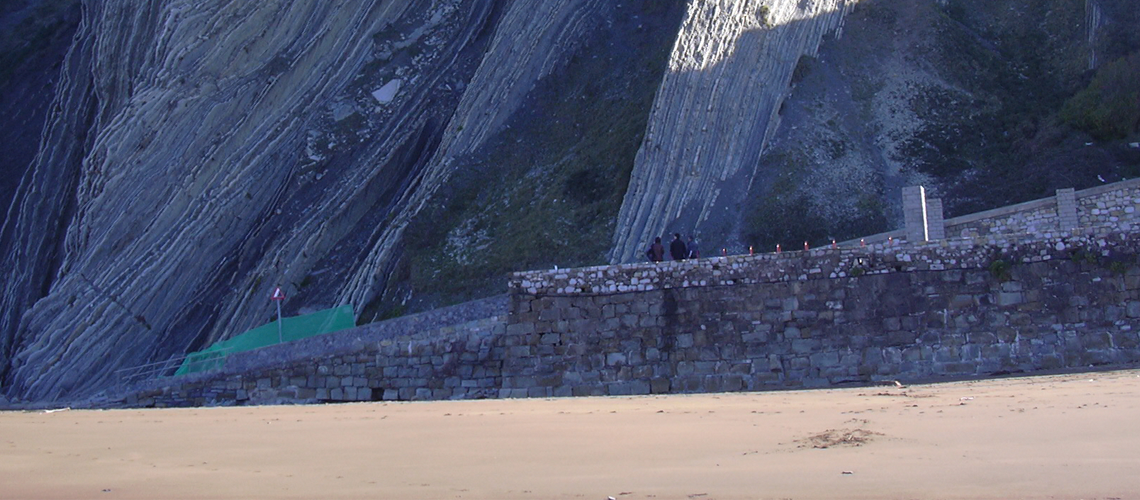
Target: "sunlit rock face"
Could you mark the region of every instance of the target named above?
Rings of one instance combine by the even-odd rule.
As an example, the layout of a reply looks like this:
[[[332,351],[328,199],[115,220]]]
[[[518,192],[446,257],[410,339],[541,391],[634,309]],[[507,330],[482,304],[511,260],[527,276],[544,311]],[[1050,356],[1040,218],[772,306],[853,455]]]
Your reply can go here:
[[[88,396],[114,384],[116,369],[164,360],[265,322],[273,316],[267,294],[278,284],[310,310],[352,302],[359,308],[383,286],[403,226],[447,176],[448,156],[476,148],[487,128],[501,122],[531,85],[567,54],[600,1],[476,1],[440,0],[223,2],[175,0],[139,3],[88,0],[83,5],[82,21],[66,59],[39,153],[3,225],[5,283],[0,319],[0,367],[4,367],[4,392],[16,399],[51,400]]]
[[[845,15],[857,2],[852,0],[692,1],[674,48],[668,72],[660,87],[617,223],[611,262],[626,262],[639,259],[646,245],[656,236],[676,232],[689,234],[697,230],[706,241],[730,241],[740,215],[741,205],[755,174],[761,153],[780,121],[777,114],[800,56],[815,53],[824,36],[839,28]]]

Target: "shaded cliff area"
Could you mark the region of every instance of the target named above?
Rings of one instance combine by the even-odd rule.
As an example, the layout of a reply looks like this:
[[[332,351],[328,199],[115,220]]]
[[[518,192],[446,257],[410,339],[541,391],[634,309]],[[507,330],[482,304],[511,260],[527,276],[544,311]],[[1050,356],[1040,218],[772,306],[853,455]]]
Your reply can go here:
[[[1129,0],[670,0],[391,0],[223,4],[201,0],[162,0],[141,4],[103,0],[25,0],[0,6],[3,170],[0,198],[8,208],[0,234],[3,290],[0,296],[0,392],[10,398],[47,401],[89,396],[114,383],[116,369],[177,357],[275,318],[268,295],[278,284],[286,290],[285,315],[352,303],[360,324],[502,292],[508,271],[636,260],[652,236],[676,231],[699,236],[705,253],[840,239],[900,226],[897,188],[919,182],[946,200],[948,216],[1052,194],[1051,189],[1086,186],[1140,174],[1137,127],[1140,123],[1140,19]]]
[[[901,227],[900,187],[924,184],[930,196],[943,198],[947,217],[1053,195],[1056,189],[1070,187],[1079,189],[1140,175],[1140,149],[1130,147],[1140,130],[1140,25],[1140,16],[1132,2],[1115,0],[1059,0],[1047,2],[952,0],[941,2],[907,2],[895,0],[863,0],[847,19],[841,36],[829,36],[817,55],[801,58],[794,74],[792,91],[781,110],[783,124],[761,162],[759,178],[751,191],[741,232],[743,239],[768,250],[778,243],[794,248],[807,241],[817,245]],[[1102,93],[1104,75],[1121,81]]]
[[[0,5],[0,126],[0,144],[4,145],[4,155],[0,156],[0,207],[7,208],[20,181],[37,152],[40,134],[59,78],[62,61],[80,21],[80,5],[78,0],[63,0],[48,2],[12,1]]]

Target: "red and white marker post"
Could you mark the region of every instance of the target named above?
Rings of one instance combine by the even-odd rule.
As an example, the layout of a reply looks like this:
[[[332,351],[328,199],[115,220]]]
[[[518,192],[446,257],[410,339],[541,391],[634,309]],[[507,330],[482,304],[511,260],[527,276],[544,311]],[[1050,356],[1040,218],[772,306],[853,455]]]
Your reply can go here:
[[[279,343],[283,343],[283,325],[282,320],[281,303],[285,300],[286,296],[280,286],[277,286],[269,299],[276,303],[278,319]]]

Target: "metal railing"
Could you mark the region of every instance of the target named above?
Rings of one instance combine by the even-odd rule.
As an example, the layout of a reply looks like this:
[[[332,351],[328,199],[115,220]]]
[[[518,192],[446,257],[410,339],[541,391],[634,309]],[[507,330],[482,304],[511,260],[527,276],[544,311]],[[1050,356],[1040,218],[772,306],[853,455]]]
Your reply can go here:
[[[125,368],[115,371],[120,388],[132,383],[153,378],[173,375],[173,371],[177,370],[191,357],[196,358],[187,365],[193,367],[208,365],[203,369],[194,372],[210,371],[219,369],[224,366],[226,359],[233,348],[226,348],[206,353],[193,353],[157,362]]]

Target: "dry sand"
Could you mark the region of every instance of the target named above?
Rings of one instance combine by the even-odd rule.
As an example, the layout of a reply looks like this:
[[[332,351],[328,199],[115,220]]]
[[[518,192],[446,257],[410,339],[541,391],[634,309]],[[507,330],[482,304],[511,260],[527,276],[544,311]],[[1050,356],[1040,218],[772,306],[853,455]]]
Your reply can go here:
[[[557,499],[631,499],[990,498],[1140,499],[1140,370],[893,387],[704,395],[177,409],[0,413],[0,498],[176,499],[180,498]]]

